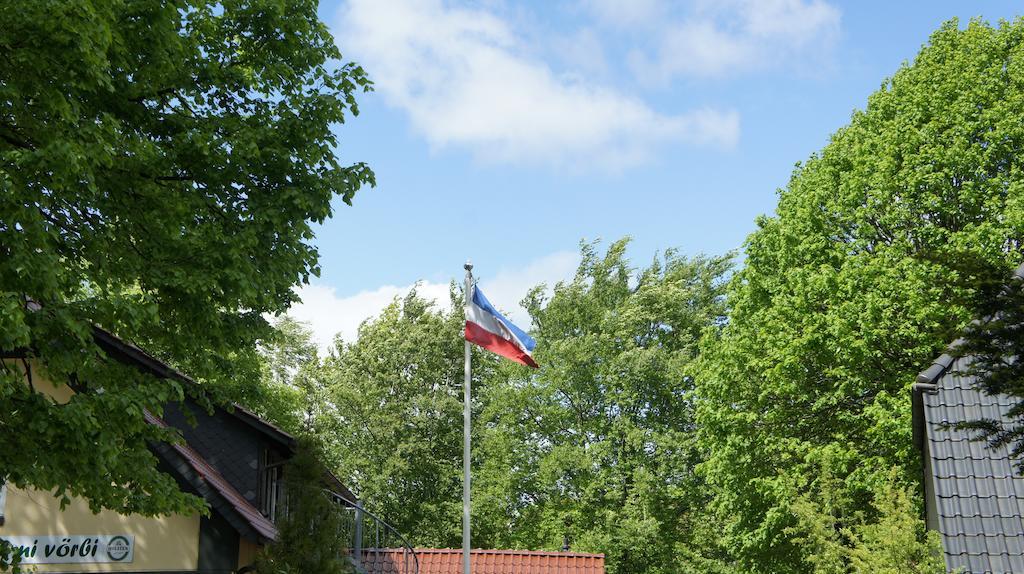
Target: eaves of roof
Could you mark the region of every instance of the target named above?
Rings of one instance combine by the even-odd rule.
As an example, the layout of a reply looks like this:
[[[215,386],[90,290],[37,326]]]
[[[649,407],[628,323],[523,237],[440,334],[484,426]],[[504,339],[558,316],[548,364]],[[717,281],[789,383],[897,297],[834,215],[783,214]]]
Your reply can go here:
[[[94,325],[94,338],[105,351],[139,366],[152,375],[162,378],[171,378],[188,385],[198,388],[199,384],[194,379],[154,357],[139,347],[122,339],[100,327]],[[293,452],[297,447],[297,442],[294,436],[236,403],[232,403],[229,408],[217,408],[231,414],[239,420]],[[350,501],[359,500],[331,471],[325,471],[324,480],[329,489]],[[202,466],[213,468],[191,448],[185,447],[202,461]],[[239,501],[251,508],[247,501],[243,498],[231,487],[232,491]],[[263,518],[259,512],[252,509],[259,518]],[[157,418],[162,425],[166,426],[165,422]],[[260,532],[261,537],[267,535]],[[243,514],[250,513],[247,509]],[[217,477],[223,478],[217,472]]]

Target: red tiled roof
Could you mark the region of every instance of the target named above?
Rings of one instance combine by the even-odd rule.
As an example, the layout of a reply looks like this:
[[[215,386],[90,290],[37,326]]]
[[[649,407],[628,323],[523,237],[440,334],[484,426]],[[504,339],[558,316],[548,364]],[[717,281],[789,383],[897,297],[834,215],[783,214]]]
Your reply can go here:
[[[278,532],[274,524],[264,516],[254,507],[211,465],[197,452],[186,444],[171,443],[167,445],[172,448],[181,456],[206,484],[222,496],[227,503],[260,535],[268,540],[276,540]],[[168,424],[160,418],[145,410],[145,419],[150,424],[166,428],[170,428]]]
[[[604,574],[604,554],[591,554],[567,552],[509,550],[472,549],[471,554],[471,574]],[[418,559],[419,574],[462,574],[462,549],[450,549],[416,548],[415,552]],[[369,574],[392,574],[403,572],[403,549],[364,549],[363,566]]]

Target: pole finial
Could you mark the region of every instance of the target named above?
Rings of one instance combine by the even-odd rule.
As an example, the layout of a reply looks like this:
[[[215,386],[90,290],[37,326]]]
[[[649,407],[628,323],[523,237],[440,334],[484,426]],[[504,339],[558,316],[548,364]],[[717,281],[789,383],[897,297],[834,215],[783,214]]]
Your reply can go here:
[[[473,269],[473,265],[471,261],[467,259],[466,263],[464,264],[464,268],[466,271],[470,271]]]

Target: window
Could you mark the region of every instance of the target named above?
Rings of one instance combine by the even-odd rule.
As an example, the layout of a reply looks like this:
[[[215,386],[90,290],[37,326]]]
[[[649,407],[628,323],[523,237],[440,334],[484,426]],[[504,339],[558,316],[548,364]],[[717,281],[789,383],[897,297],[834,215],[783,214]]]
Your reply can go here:
[[[276,522],[278,518],[287,516],[287,508],[283,475],[285,461],[278,453],[265,448],[261,455],[260,466],[260,489],[259,498],[260,510],[262,514],[272,521]]]
[[[5,507],[7,491],[7,487],[5,482],[0,482],[0,526],[3,526],[5,522]]]

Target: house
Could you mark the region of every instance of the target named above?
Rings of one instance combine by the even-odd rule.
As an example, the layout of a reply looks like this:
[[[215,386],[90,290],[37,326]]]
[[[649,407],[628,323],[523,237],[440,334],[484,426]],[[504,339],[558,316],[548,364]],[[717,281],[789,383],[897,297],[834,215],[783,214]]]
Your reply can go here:
[[[590,554],[569,552],[472,549],[470,557],[472,574],[605,574],[604,554]],[[461,549],[416,548],[415,552],[419,563],[419,574],[463,574],[463,555]],[[389,549],[368,554],[363,564],[368,574],[393,574],[403,558],[403,551],[399,549]]]
[[[986,442],[971,440],[973,432],[953,428],[949,425],[982,419],[1005,420],[1005,412],[1017,401],[1007,396],[989,396],[975,388],[976,377],[963,374],[970,358],[957,358],[945,353],[918,376],[912,392],[914,442],[923,459],[926,518],[927,528],[940,533],[946,566],[949,571],[967,574],[1024,573],[1024,481],[1015,468],[1017,462],[1006,447],[990,448]],[[1022,277],[1023,266],[1017,273]]]
[[[174,477],[182,490],[204,498],[210,509],[209,516],[175,515],[151,518],[105,511],[93,515],[83,499],[75,498],[62,510],[58,499],[48,492],[0,487],[0,537],[14,544],[26,564],[41,572],[175,572],[201,574],[246,572],[260,548],[278,537],[276,522],[282,517],[284,505],[283,469],[297,448],[294,437],[236,404],[231,408],[215,407],[212,414],[188,398],[182,405],[168,405],[161,418],[146,412],[148,423],[179,429],[185,444],[153,443],[149,447],[159,460],[160,468]],[[175,378],[186,384],[195,384],[188,377],[110,333],[96,327],[94,340],[111,358],[159,377]],[[324,487],[349,515],[347,531],[339,534],[351,540],[351,547],[360,548],[367,532],[387,531],[388,525],[360,508],[357,498],[339,481],[329,474],[324,477]],[[36,366],[32,377],[36,388],[58,402],[69,401],[74,392],[65,385],[53,385]],[[394,573],[415,574],[415,554],[412,560]],[[358,570],[360,552],[349,553]],[[411,552],[399,535],[390,539],[399,541]]]

